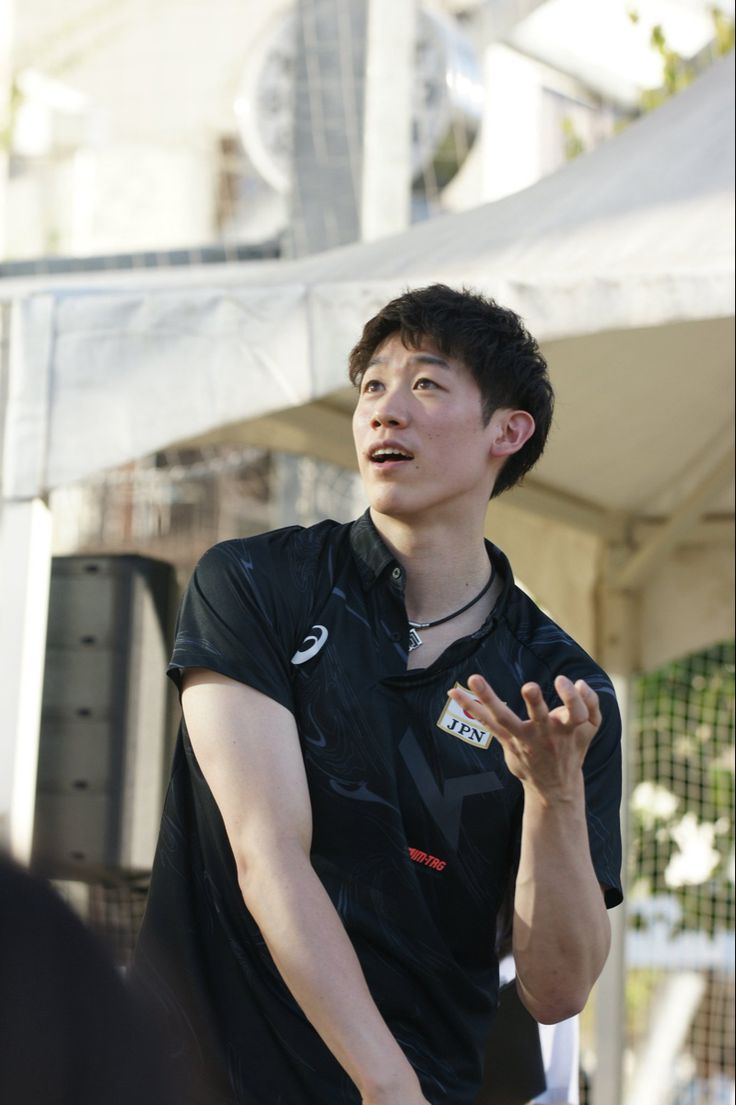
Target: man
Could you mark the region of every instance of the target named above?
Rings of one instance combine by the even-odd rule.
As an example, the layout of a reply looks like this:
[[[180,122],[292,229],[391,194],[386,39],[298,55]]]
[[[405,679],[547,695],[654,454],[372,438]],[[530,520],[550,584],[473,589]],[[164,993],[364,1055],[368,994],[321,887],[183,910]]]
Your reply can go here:
[[[170,671],[180,686],[184,715],[138,953],[137,975],[170,1021],[175,1059],[192,1067],[192,1102],[223,1105],[472,1105],[481,1081],[483,1052],[496,1004],[495,916],[515,866],[514,948],[521,999],[538,1021],[557,1021],[580,1010],[605,960],[610,939],[605,907],[619,902],[619,721],[610,683],[594,662],[515,587],[508,562],[483,536],[488,498],[515,484],[541,454],[552,417],[552,395],[543,358],[516,316],[482,297],[437,285],[400,296],[368,323],[349,361],[358,391],[353,434],[370,510],[351,526],[328,522],[222,543],[203,556],[183,601]]]

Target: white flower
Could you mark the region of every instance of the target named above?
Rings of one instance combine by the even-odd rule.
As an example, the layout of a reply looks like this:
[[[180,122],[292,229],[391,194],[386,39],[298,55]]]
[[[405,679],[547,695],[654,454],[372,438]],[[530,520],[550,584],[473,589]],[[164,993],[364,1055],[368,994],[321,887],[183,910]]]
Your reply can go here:
[[[700,885],[708,879],[720,862],[722,856],[713,846],[717,827],[714,823],[704,822],[699,824],[695,813],[686,813],[680,822],[669,831],[679,850],[670,859],[664,874],[666,884],[672,888],[688,885]]]
[[[638,813],[645,828],[650,830],[657,820],[667,820],[674,815],[679,805],[679,799],[665,787],[659,784],[648,781],[643,781],[637,785],[632,794],[631,801],[631,809]]]

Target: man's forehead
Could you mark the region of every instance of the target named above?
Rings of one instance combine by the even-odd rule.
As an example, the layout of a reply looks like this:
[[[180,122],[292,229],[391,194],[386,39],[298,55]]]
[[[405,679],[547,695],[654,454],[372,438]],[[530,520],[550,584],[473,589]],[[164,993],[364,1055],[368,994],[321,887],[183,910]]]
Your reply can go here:
[[[393,333],[378,346],[369,361],[367,367],[374,365],[385,365],[396,359],[405,360],[412,363],[432,364],[451,369],[463,367],[462,362],[443,353],[431,339],[421,336],[416,343],[409,344],[404,342],[399,333]]]

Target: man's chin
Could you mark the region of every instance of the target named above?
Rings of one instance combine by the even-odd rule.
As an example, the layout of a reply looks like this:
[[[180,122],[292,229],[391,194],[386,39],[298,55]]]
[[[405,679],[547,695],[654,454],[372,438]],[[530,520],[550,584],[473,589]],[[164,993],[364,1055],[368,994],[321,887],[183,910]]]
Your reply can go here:
[[[402,494],[393,488],[390,492],[368,494],[367,499],[372,513],[387,518],[398,520],[414,518],[431,508],[420,502],[415,495]]]

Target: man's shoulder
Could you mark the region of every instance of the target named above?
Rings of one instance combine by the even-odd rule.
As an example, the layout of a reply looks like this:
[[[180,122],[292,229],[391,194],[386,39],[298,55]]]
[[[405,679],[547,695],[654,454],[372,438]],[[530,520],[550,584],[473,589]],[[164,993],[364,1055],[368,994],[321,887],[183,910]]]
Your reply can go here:
[[[294,569],[299,577],[310,567],[317,572],[323,556],[332,548],[340,545],[352,523],[344,524],[327,519],[310,526],[291,525],[243,537],[228,539],[217,543],[207,549],[197,564],[197,572],[219,571],[230,565],[242,571],[256,571],[277,576],[282,583]]]
[[[597,693],[613,693],[613,686],[608,675],[586,650],[521,588],[516,584],[509,599],[504,620],[508,631],[514,641],[522,648],[526,663],[531,667],[538,665],[541,670],[535,681],[541,681],[543,672],[547,672],[551,683],[558,674],[564,674],[573,680],[584,678]]]

